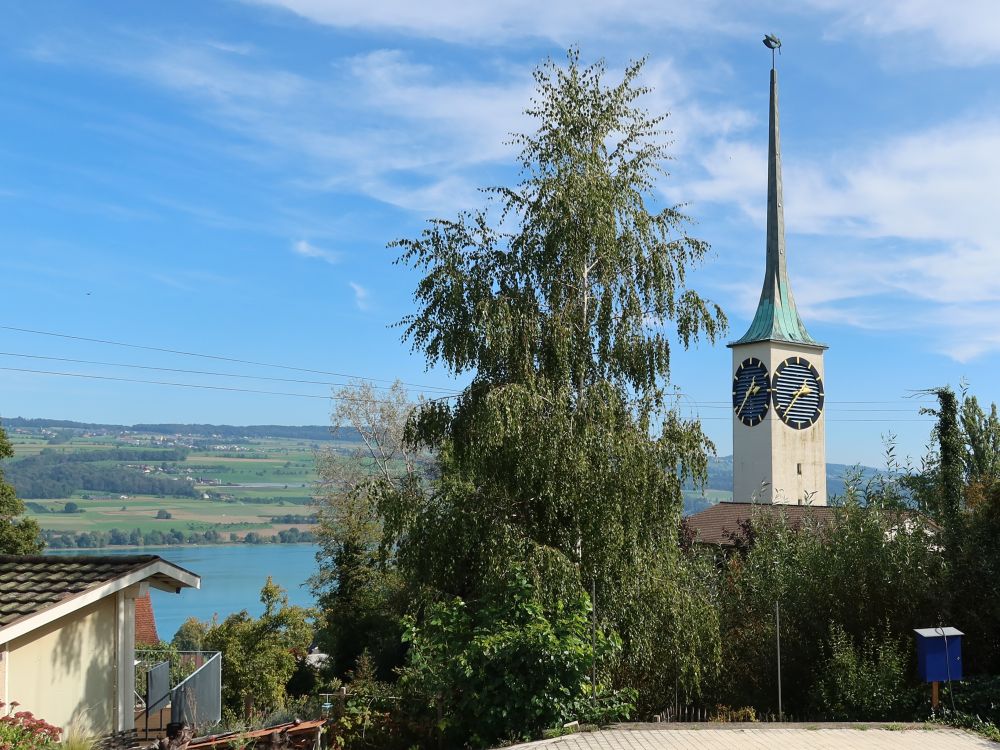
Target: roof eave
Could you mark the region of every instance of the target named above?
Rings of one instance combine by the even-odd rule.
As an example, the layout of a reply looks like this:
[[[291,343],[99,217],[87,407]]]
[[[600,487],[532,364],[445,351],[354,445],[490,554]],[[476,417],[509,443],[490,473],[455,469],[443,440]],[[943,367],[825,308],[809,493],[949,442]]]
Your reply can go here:
[[[94,585],[78,593],[59,600],[0,627],[0,643],[7,643],[40,627],[138,583],[146,582],[158,589],[179,593],[182,588],[200,589],[200,575],[158,558],[145,565],[132,569],[114,578]]]
[[[770,343],[800,346],[821,351],[830,348],[826,344],[812,340],[807,341],[788,338],[776,337],[773,336],[769,337],[758,337],[748,338],[744,337],[735,341],[726,344],[727,348],[731,348],[758,343]]]

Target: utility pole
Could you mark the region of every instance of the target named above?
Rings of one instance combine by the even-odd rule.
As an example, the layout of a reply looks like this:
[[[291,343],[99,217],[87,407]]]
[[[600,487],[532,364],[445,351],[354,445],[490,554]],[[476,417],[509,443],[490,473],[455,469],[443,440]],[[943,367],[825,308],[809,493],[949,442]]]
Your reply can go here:
[[[780,635],[780,613],[779,602],[776,598],[775,607],[776,639],[777,653],[777,674],[779,721],[783,721],[782,696],[781,671],[781,658]]]
[[[597,658],[596,645],[597,640],[596,633],[596,577],[592,577],[592,658],[591,678],[592,682],[592,701],[596,706],[597,698],[596,671],[596,662]]]

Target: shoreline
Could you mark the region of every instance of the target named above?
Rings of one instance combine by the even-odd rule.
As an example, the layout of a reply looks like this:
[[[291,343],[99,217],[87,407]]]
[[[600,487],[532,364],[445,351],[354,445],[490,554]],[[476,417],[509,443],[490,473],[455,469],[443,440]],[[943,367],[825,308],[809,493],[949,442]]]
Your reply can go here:
[[[270,547],[278,548],[304,546],[320,546],[315,542],[302,542],[249,544],[244,542],[226,542],[203,544],[186,543],[167,545],[107,545],[102,547],[51,548],[46,546],[40,554],[82,553],[103,552],[111,550],[164,550],[184,548],[210,549],[224,547],[245,547],[249,548]]]

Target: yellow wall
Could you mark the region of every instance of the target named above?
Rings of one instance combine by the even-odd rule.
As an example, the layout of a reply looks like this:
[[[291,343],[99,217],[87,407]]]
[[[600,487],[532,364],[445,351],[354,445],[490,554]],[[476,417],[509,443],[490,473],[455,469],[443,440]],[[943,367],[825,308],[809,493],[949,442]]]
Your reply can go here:
[[[74,731],[87,735],[103,735],[113,730],[116,698],[116,597],[112,595],[11,642],[6,661],[7,701],[20,701],[20,710],[29,710],[36,716],[62,728],[65,735]]]

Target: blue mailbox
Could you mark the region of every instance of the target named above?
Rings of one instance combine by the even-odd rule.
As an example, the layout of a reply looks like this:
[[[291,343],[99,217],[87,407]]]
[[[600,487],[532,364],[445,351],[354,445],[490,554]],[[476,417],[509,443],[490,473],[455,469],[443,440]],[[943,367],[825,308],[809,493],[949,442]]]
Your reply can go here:
[[[952,627],[915,629],[917,645],[917,660],[920,679],[925,682],[933,682],[958,681],[963,679],[961,653],[962,632]]]

